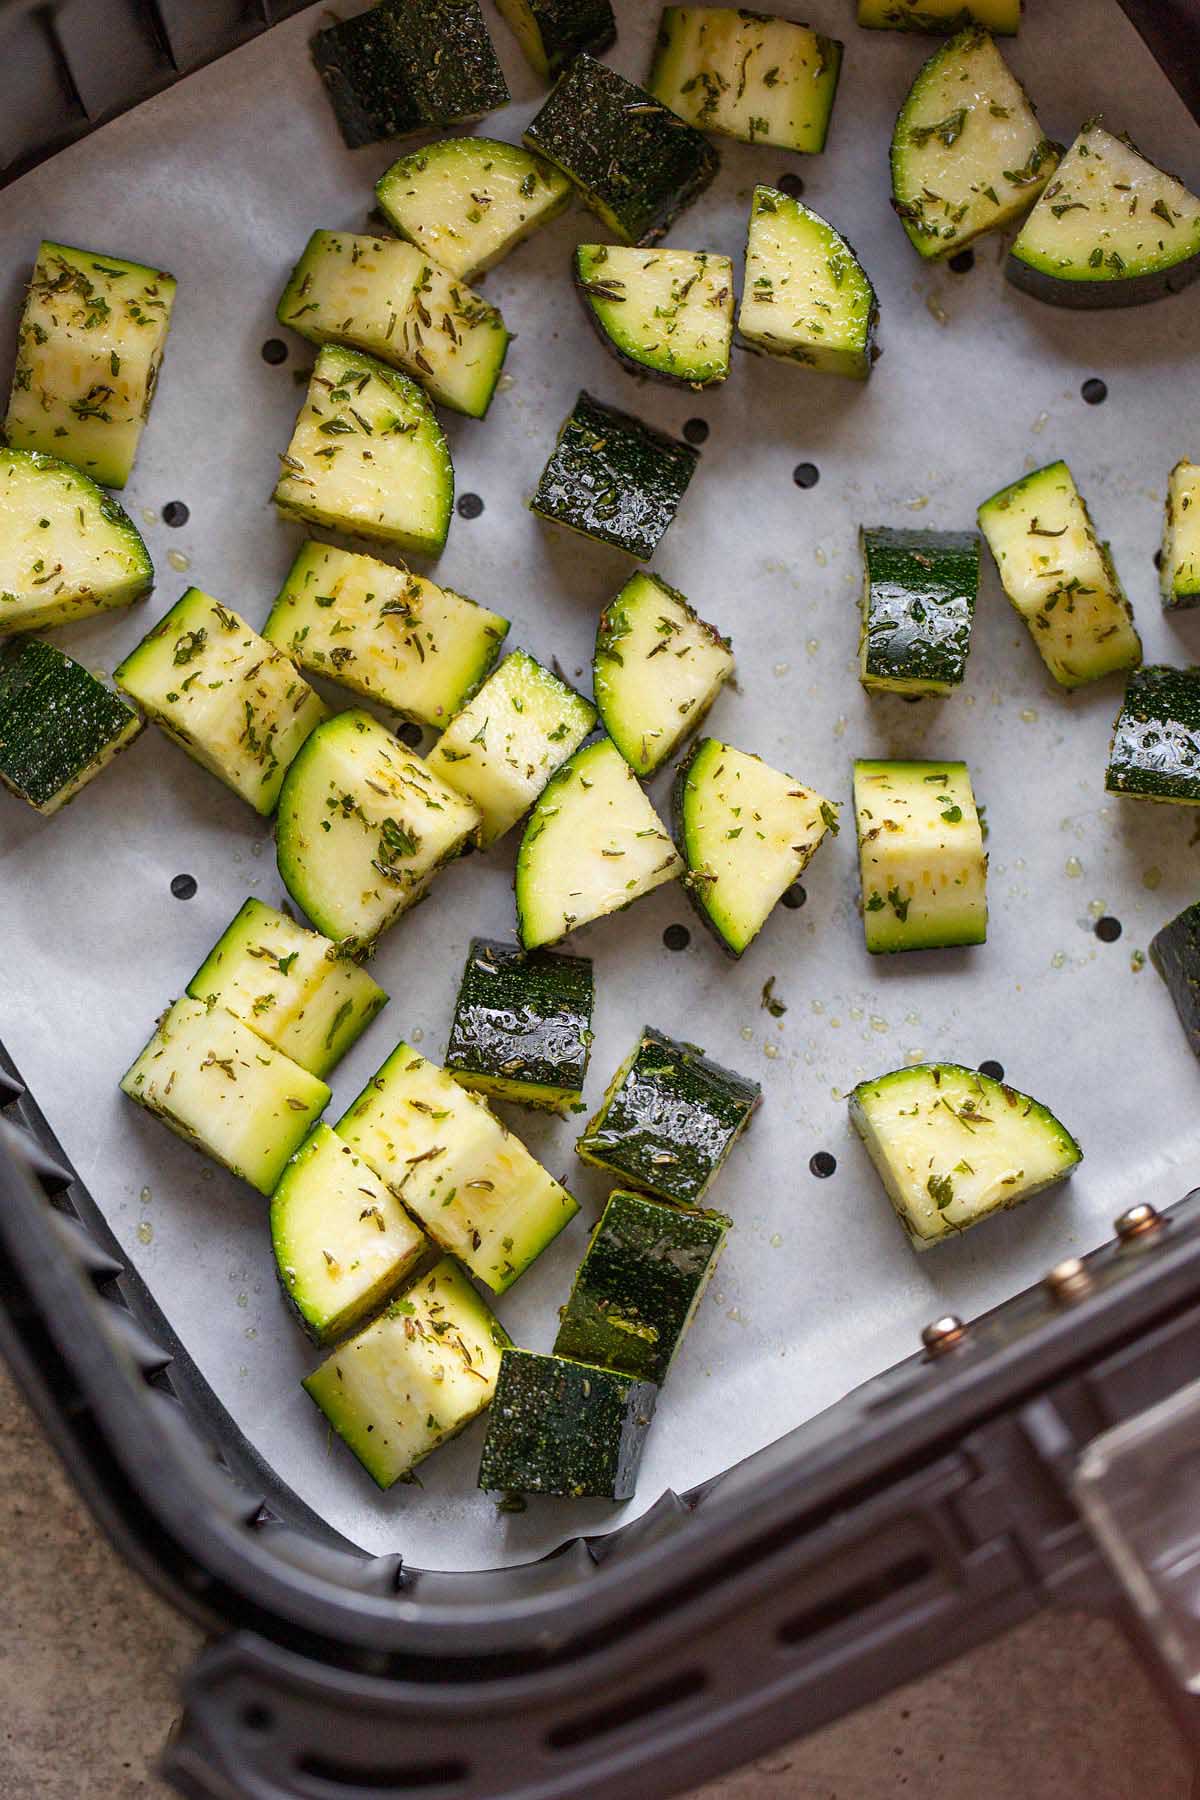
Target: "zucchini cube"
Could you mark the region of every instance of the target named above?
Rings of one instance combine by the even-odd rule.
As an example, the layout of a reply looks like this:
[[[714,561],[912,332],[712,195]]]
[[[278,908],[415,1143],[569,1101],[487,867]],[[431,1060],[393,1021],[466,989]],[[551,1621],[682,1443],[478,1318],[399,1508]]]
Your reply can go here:
[[[544,79],[553,79],[583,50],[598,55],[610,47],[616,38],[616,24],[610,0],[497,0],[497,9],[516,37],[523,53],[535,73]]]
[[[637,1474],[657,1396],[656,1385],[589,1364],[507,1347],[503,1353],[480,1463],[478,1486],[485,1490],[628,1500],[635,1491]]]
[[[734,285],[731,259],[714,253],[582,243],[575,248],[574,267],[576,290],[601,341],[629,372],[693,390],[723,382],[729,374],[733,325]]]
[[[568,179],[541,158],[519,146],[482,136],[446,138],[401,157],[380,176],[375,189],[378,207],[398,233],[426,252],[442,269],[464,281],[471,281],[498,263],[525,238],[566,209],[573,191]]]
[[[638,560],[648,560],[673,520],[699,460],[698,451],[621,410],[605,405],[582,390],[571,414],[562,426],[529,505],[542,517],[620,549]]]
[[[652,573],[636,572],[599,616],[593,663],[593,687],[603,726],[637,775],[644,779],[654,773],[700,725],[735,666],[730,644],[715,627],[699,617],[684,596]]]
[[[1169,477],[1160,560],[1160,581],[1163,605],[1168,609],[1200,607],[1200,465],[1182,458],[1172,470]]]
[[[591,1045],[594,986],[591,960],[543,951],[528,952],[493,939],[473,939],[459,989],[444,1065],[463,1087],[503,1100],[563,1114],[580,1105]]]
[[[1108,792],[1141,799],[1188,804],[1200,803],[1200,669],[1150,666],[1135,670],[1128,681],[1121,711],[1115,723],[1105,784]]]
[[[442,126],[472,119],[508,102],[511,97],[476,0],[383,0],[359,15],[318,32],[310,43],[314,62],[325,83],[344,142],[356,147],[430,126]]]
[[[849,243],[832,225],[797,199],[777,189],[761,185],[754,188],[747,238],[745,279],[738,321],[739,337],[751,350],[818,371],[865,382],[879,353],[874,341],[880,313],[874,287]]]
[[[863,527],[860,534],[864,565],[859,679],[868,691],[923,695],[947,694],[964,679],[979,583],[980,547],[978,534]]]
[[[687,1206],[698,1206],[762,1098],[760,1085],[708,1059],[696,1048],[647,1027],[610,1082],[601,1105],[577,1142],[577,1153],[583,1161],[660,1198]]]
[[[873,954],[984,943],[987,927],[986,881],[987,858],[967,765],[960,762],[859,760],[854,764],[854,799],[859,851],[866,948]]]
[[[67,803],[140,733],[141,718],[83,666],[48,643],[34,638],[17,638],[0,645],[0,782],[46,817]]]
[[[840,74],[843,45],[803,24],[748,9],[667,5],[663,8],[648,86],[656,97],[697,128],[746,142],[800,152],[819,152],[824,148]]]
[[[1200,1058],[1200,902],[1195,902],[1156,932],[1149,945],[1150,958],[1167,988],[1194,1055]]]
[[[150,591],[155,576],[151,560],[140,534],[120,504],[83,473],[52,455],[0,446],[0,502],[5,527],[0,539],[0,638],[13,633],[53,627],[134,603]]]
[[[556,1355],[608,1368],[660,1385],[664,1382],[717,1263],[730,1223],[719,1213],[679,1208],[642,1194],[616,1190],[610,1196],[573,1283],[553,1349]]]

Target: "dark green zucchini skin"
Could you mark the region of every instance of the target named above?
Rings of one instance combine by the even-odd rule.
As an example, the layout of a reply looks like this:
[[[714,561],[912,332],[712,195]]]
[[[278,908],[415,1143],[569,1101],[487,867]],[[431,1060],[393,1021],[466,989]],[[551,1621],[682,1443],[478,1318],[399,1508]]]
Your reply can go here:
[[[544,951],[526,952],[514,945],[478,937],[472,941],[458,994],[444,1066],[458,1077],[483,1077],[488,1091],[519,1103],[546,1107],[556,1103],[538,1094],[547,1090],[561,1095],[564,1102],[580,1101],[591,1048],[594,983],[591,959]]]
[[[706,1058],[701,1051],[646,1026],[623,1079],[585,1129],[576,1146],[581,1158],[648,1192],[683,1205],[697,1206],[761,1099],[760,1085]]]
[[[1115,725],[1106,779],[1107,792],[1160,800],[1200,804],[1200,669],[1160,666],[1138,668],[1129,678],[1122,708]]]
[[[511,97],[476,0],[383,0],[371,10],[319,32],[312,40],[312,56],[329,92],[344,141],[353,147],[409,133],[427,126],[443,126],[480,117]]]
[[[127,732],[136,717],[131,708],[80,664],[49,643],[33,637],[16,637],[0,649],[0,778],[31,805],[39,809],[51,808],[59,795]]]
[[[617,1190],[611,1195],[578,1270],[554,1346],[555,1354],[607,1367],[661,1385],[665,1379],[696,1304],[724,1242],[730,1222],[720,1214],[677,1207],[646,1195]]]
[[[1191,905],[1160,929],[1150,942],[1149,951],[1152,962],[1166,985],[1194,1055],[1200,1059],[1200,901]]]
[[[581,191],[586,201],[627,244],[652,243],[663,235],[680,212],[714,179],[720,158],[706,138],[645,90],[583,53],[571,63],[524,134],[524,142],[559,167]]]
[[[477,1485],[484,1490],[605,1498],[617,1501],[633,1497],[639,1465],[657,1397],[656,1386],[597,1366],[517,1349],[505,1349],[489,1414]]]
[[[615,42],[618,31],[610,0],[523,0],[539,36],[549,78],[554,80],[573,58],[583,51],[599,56]]]
[[[1096,282],[1063,279],[1033,267],[1011,255],[1006,258],[1005,275],[1011,285],[1041,302],[1069,310],[1110,310],[1147,304],[1179,293],[1200,278],[1200,252],[1166,270],[1147,272],[1118,281]]]
[[[693,447],[651,427],[634,416],[603,404],[582,391],[543,471],[529,505],[540,516],[622,549],[639,560],[648,560],[673,519],[700,457]]]
[[[313,61],[325,85],[344,142],[352,148],[421,130],[427,120],[404,72],[400,53],[382,8],[377,8],[319,31],[310,42]]]
[[[980,573],[979,534],[863,527],[860,534],[868,592],[864,620],[864,683],[921,682],[955,685],[963,680],[969,648]]]

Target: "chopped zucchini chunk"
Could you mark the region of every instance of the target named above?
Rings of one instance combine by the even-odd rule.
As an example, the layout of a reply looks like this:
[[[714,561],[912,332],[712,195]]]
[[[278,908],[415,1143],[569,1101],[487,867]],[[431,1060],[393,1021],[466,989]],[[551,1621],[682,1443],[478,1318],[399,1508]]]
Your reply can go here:
[[[1064,687],[1073,688],[1135,666],[1142,660],[1142,646],[1107,544],[1102,542],[1066,464],[1060,461],[1026,476],[982,503],[977,518],[995,559],[1006,594],[1025,621],[1050,674]]]
[[[598,55],[610,47],[616,38],[616,24],[610,0],[497,0],[497,9],[516,37],[522,51],[534,72],[544,79],[554,79],[578,53],[584,51]]]
[[[312,41],[313,60],[327,87],[343,139],[353,148],[430,126],[444,126],[477,118],[511,99],[477,0],[381,0],[366,12],[317,32]]]
[[[421,92],[411,82],[396,40],[397,28],[389,6],[376,5],[350,19],[332,24],[314,35],[310,44],[313,62],[326,88],[343,141],[352,148],[419,131],[427,125]]]
[[[859,677],[865,689],[913,695],[947,694],[964,680],[979,582],[980,551],[978,534],[885,528],[860,530],[864,567]]]
[[[610,1082],[601,1105],[576,1143],[580,1159],[664,1200],[698,1207],[762,1098],[759,1084],[708,1059],[695,1046],[672,1039],[648,1026]]]
[[[328,716],[328,708],[303,679],[289,658],[259,635],[236,613],[197,588],[190,587],[115,670],[115,679],[145,713],[194,759],[265,816],[274,810],[287,769],[315,726]]]
[[[581,748],[549,780],[527,823],[518,854],[515,881],[519,939],[527,951],[556,942],[577,927],[620,910],[684,870],[665,829],[620,752],[606,737]]]
[[[539,516],[621,549],[638,560],[648,560],[673,520],[700,457],[692,446],[661,432],[632,415],[601,403],[582,390],[571,414],[564,423],[529,505]]]
[[[495,662],[510,622],[470,599],[399,566],[313,540],[304,543],[267,620],[263,634],[307,671],[322,675],[421,724],[441,727],[475,694]]]
[[[302,1384],[329,1422],[378,1485],[385,1490],[408,1475],[421,1460],[472,1422],[491,1402],[507,1335],[469,1281],[450,1258],[445,1258],[417,1279],[378,1319],[337,1348]]]
[[[717,1263],[730,1223],[719,1213],[680,1208],[642,1194],[616,1190],[610,1196],[575,1277],[554,1345],[554,1354],[602,1366],[660,1385],[664,1382]]]
[[[346,533],[379,539],[419,554],[437,555],[443,549],[452,511],[454,479],[448,444],[428,397],[414,381],[366,354],[328,345],[320,349],[273,496],[276,506],[287,516]]]
[[[779,899],[804,870],[828,830],[838,831],[836,809],[816,792],[750,754],[707,736],[695,746],[678,771],[674,791],[675,832],[686,861],[685,889],[696,911],[731,956],[740,956],[762,928]]]
[[[129,261],[48,241],[41,243],[18,334],[18,348],[4,433],[10,448],[47,453],[72,463],[103,486],[122,488],[128,479],[156,386],[175,295],[176,281],[169,274]]]
[[[432,1239],[497,1294],[504,1292],[533,1262],[579,1210],[576,1202],[497,1118],[481,1097],[463,1088],[453,1076],[401,1042],[334,1128],[418,1219]]]
[[[1160,583],[1164,606],[1168,608],[1189,608],[1200,605],[1200,465],[1183,458],[1172,469],[1168,482],[1164,529],[1160,559]]]
[[[511,1348],[504,1351],[481,1458],[478,1484],[483,1490],[563,1495],[572,1498],[597,1497],[620,1501],[631,1499],[657,1395],[656,1386],[594,1365]]]
[[[830,224],[795,199],[775,189],[759,185],[753,193],[747,244],[745,285],[738,320],[739,338],[756,350],[823,372],[866,380],[877,354],[873,338],[880,313],[872,284],[850,246]]]
[[[280,1282],[306,1331],[320,1344],[336,1341],[379,1308],[429,1250],[427,1240],[388,1188],[329,1126],[319,1123],[288,1164],[272,1196],[270,1214],[272,1242]]]
[[[574,265],[577,290],[602,341],[631,372],[699,389],[725,380],[729,373],[734,299],[732,262],[726,257],[711,253],[583,243],[576,248]]]
[[[478,937],[472,941],[458,993],[444,1067],[463,1087],[509,1102],[564,1114],[580,1106],[591,1046],[594,991],[592,965],[589,959],[541,951],[526,953],[517,946]]]
[[[339,954],[337,945],[256,898],[246,900],[185,989],[190,997],[226,1008],[267,1042],[314,1075],[327,1076],[387,1002],[387,995],[364,969]]]
[[[1149,948],[1150,958],[1167,988],[1194,1055],[1200,1058],[1200,901],[1189,906],[1160,929],[1151,940]]]
[[[542,791],[554,770],[570,756],[592,729],[596,715],[592,705],[523,650],[508,655],[466,707],[455,716],[429,754],[428,765],[442,781],[477,807],[483,818],[478,840],[487,848],[515,824]]]
[[[934,53],[920,70],[898,117],[891,147],[892,203],[913,245],[925,259],[952,256],[982,233],[1003,227],[1029,209],[1048,183],[1058,163],[1060,149],[1042,134],[1030,101],[985,30],[971,25]]]
[[[16,632],[50,628],[133,603],[151,591],[154,578],[153,566],[141,535],[118,502],[104,493],[89,477],[53,456],[0,446],[0,637]]]
[[[683,595],[652,574],[636,573],[600,615],[593,666],[594,693],[604,728],[633,769],[644,779],[657,770],[701,723],[735,666],[730,644],[715,627],[700,619]]]
[[[565,173],[586,202],[623,244],[647,244],[662,237],[675,219],[715,177],[719,157],[701,134],[682,122],[678,114],[610,68],[582,52],[571,63],[523,135],[525,143]]]
[[[491,268],[534,231],[566,209],[572,190],[568,179],[540,157],[519,146],[489,138],[472,136],[445,139],[403,156],[384,171],[375,188],[378,205],[394,229],[459,280],[471,280]]]
[[[997,35],[1015,35],[1019,28],[1023,0],[858,0],[857,24],[864,28],[947,34],[961,30],[965,24],[976,24]]]
[[[843,44],[802,24],[745,9],[668,5],[663,9],[648,89],[696,128],[748,142],[801,152],[819,152],[824,148],[840,74]]]
[[[150,1041],[119,1083],[123,1092],[158,1117],[176,1133],[267,1195],[271,1195],[286,1165],[328,1103],[331,1092],[325,1083],[273,1048],[225,1008],[183,996],[164,1013]]]
[[[424,895],[437,872],[469,847],[480,824],[478,809],[438,779],[425,763],[365,711],[350,710],[336,714],[314,732],[290,771],[281,791],[276,831],[278,867],[288,893],[318,929],[349,953],[362,950]]]
[[[142,728],[141,718],[84,667],[50,644],[34,638],[18,638],[0,645],[0,782],[46,817],[56,812],[133,741]]]
[[[1102,308],[1140,304],[1177,292],[1200,276],[1200,199],[1141,155],[1133,145],[1091,121],[1082,129],[1011,248],[1005,273],[1014,284],[1043,301],[1074,308]]]
[[[1179,803],[1200,804],[1200,669],[1150,666],[1135,670],[1128,680],[1122,708],[1115,724],[1106,779],[1106,791],[1138,798]]]
[[[986,886],[987,856],[967,765],[960,762],[859,760],[854,765],[854,789],[866,948],[875,953],[981,944],[987,939]]]
[[[1030,1097],[975,1070],[953,1064],[918,1064],[860,1084],[849,1096],[850,1115],[914,1248],[921,1250],[959,1233],[993,1213],[1012,1207],[1065,1177],[1082,1158],[1080,1146],[1048,1108]]]

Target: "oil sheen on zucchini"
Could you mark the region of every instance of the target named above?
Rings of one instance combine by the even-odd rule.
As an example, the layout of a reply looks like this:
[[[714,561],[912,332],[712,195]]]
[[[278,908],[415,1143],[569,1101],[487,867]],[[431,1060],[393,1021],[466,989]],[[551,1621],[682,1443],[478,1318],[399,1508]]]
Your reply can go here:
[[[700,458],[693,446],[667,435],[632,415],[600,402],[581,390],[573,410],[559,431],[557,442],[543,470],[529,506],[539,516],[616,547],[639,560],[649,560],[673,520]]]
[[[523,53],[536,74],[545,79],[554,79],[578,53],[586,51],[599,57],[616,39],[616,24],[610,0],[497,0],[497,9],[516,37]]]
[[[591,960],[547,951],[524,952],[517,946],[482,938],[472,939],[458,992],[444,1066],[463,1087],[510,1102],[564,1114],[579,1107],[591,1049],[594,985]]]
[[[802,24],[747,9],[667,5],[663,10],[648,88],[661,101],[700,130],[791,151],[818,152],[824,148],[840,73],[843,44]]]
[[[49,817],[67,803],[140,733],[143,725],[138,715],[82,665],[42,639],[23,637],[0,643],[0,782],[40,813]]]
[[[738,321],[738,336],[755,350],[824,372],[866,380],[876,354],[874,335],[880,314],[873,286],[850,246],[831,225],[797,200],[776,189],[758,185],[752,198],[746,255],[746,275]]]
[[[468,121],[508,102],[510,95],[477,0],[381,0],[367,11],[318,31],[311,42],[314,63],[326,84],[337,121],[347,144],[354,147],[419,129]]]
[[[644,779],[664,764],[702,721],[735,667],[730,645],[715,627],[702,620],[681,594],[654,575],[637,572],[604,610],[599,620],[593,664],[593,686],[603,726],[636,773]]]
[[[866,947],[873,954],[984,943],[987,927],[986,880],[987,858],[967,765],[959,761],[856,761],[854,768],[854,790]]]
[[[379,207],[399,235],[417,245],[443,269],[467,282],[494,266],[531,233],[566,209],[572,192],[570,181],[547,161],[519,146],[480,136],[446,138],[399,158],[378,180],[375,191]]]
[[[1115,723],[1106,779],[1106,791],[1137,798],[1187,804],[1200,804],[1200,669],[1147,666],[1135,670],[1129,678],[1121,710]]]
[[[980,547],[977,534],[866,527],[860,532],[864,563],[863,608],[860,643],[860,679],[867,690],[911,695],[947,694],[964,679],[979,581]]]
[[[733,272],[729,258],[711,253],[582,243],[576,248],[574,265],[577,290],[602,341],[631,372],[695,388],[716,384],[727,378],[730,363],[734,297]]]
[[[153,586],[154,570],[145,544],[125,510],[86,475],[54,456],[0,446],[0,638],[15,632],[45,629],[129,605],[146,595]]]
[[[1200,606],[1200,465],[1185,458],[1177,463],[1169,475],[1160,561],[1160,584],[1164,607],[1169,609]]]
[[[635,1490],[638,1470],[657,1396],[657,1386],[606,1369],[562,1357],[509,1348],[504,1351],[481,1457],[478,1485],[486,1491],[552,1494],[573,1498],[594,1497],[619,1501],[631,1498]]]

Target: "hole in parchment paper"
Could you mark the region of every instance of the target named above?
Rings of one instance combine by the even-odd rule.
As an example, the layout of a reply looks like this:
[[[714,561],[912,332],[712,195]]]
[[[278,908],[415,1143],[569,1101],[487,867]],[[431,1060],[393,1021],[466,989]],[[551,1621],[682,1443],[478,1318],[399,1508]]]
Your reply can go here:
[[[240,1719],[243,1726],[246,1730],[256,1733],[268,1732],[274,1726],[274,1716],[270,1708],[260,1703],[248,1703],[242,1708]]]
[[[283,364],[287,359],[289,353],[287,343],[277,338],[270,338],[263,343],[261,353],[263,360],[270,365],[275,366]]]
[[[698,447],[706,441],[710,432],[709,424],[703,418],[695,417],[686,421],[683,427],[683,436],[688,443]]]
[[[1154,566],[1157,570],[1161,571],[1162,565],[1162,551],[1161,547],[1154,552],[1153,560]]]
[[[685,926],[674,922],[665,928],[662,939],[663,943],[668,950],[676,952],[686,949],[690,942],[690,930]]]
[[[414,722],[406,721],[399,726],[397,734],[401,741],[409,748],[416,748],[420,746],[423,738],[422,728]]]
[[[457,504],[457,510],[460,516],[466,519],[473,519],[478,517],[484,512],[484,502],[480,496],[472,492],[466,492],[459,497]]]
[[[833,1175],[836,1170],[837,1164],[835,1156],[831,1153],[826,1151],[819,1151],[811,1157],[809,1165],[811,1173],[818,1178],[827,1178]]]
[[[794,882],[782,895],[782,903],[787,909],[796,910],[804,906],[807,898],[806,890],[800,882]]]
[[[176,898],[182,900],[187,900],[195,896],[198,889],[198,883],[192,875],[185,873],[179,873],[171,880],[170,887],[171,894]]]
[[[1086,403],[1090,405],[1099,405],[1106,400],[1108,392],[1107,384],[1101,378],[1093,377],[1084,381],[1081,387],[1081,394]]]
[[[795,199],[801,198],[805,191],[805,184],[803,178],[795,173],[788,172],[781,175],[775,184],[778,190]]]
[[[956,274],[964,274],[971,271],[975,264],[975,253],[972,248],[967,247],[948,260],[947,267]]]
[[[797,464],[793,471],[793,482],[802,489],[810,489],[816,486],[820,478],[819,471],[816,465],[810,462]]]
[[[182,501],[172,500],[165,505],[162,510],[162,518],[168,526],[178,528],[183,526],[187,523],[190,516],[189,508]]]
[[[1105,916],[1096,921],[1095,934],[1102,942],[1108,943],[1115,942],[1122,934],[1122,926],[1119,920],[1111,916]]]
[[[987,1060],[978,1065],[979,1073],[998,1082],[1003,1082],[1005,1073],[1003,1065],[994,1060]]]

